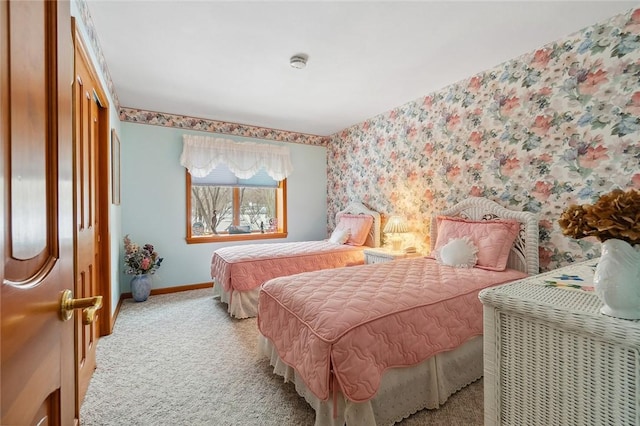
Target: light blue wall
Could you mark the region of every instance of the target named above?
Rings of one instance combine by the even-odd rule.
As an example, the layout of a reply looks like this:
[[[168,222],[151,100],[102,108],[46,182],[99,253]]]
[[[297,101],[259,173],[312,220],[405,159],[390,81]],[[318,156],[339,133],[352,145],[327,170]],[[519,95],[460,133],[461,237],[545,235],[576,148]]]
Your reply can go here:
[[[121,122],[122,210],[122,236],[129,234],[133,241],[139,244],[152,243],[164,261],[154,278],[154,288],[161,288],[203,283],[211,281],[209,270],[211,255],[215,249],[226,245],[243,243],[220,243],[186,244],[186,195],[185,168],[178,163],[182,149],[182,135],[186,133],[213,136],[241,141],[277,144],[276,142],[126,122]],[[288,239],[267,240],[273,242],[313,240],[327,238],[327,201],[326,148],[299,144],[286,144],[290,147],[294,171],[287,181],[287,201]],[[121,273],[120,292],[128,292],[131,277]],[[120,243],[119,253],[122,260],[123,248]]]

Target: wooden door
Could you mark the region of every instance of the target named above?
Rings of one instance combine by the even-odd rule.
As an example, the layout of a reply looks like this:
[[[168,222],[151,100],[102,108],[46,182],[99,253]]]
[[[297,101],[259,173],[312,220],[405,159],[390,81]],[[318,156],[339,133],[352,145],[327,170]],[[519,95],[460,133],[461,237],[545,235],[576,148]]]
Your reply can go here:
[[[97,183],[98,156],[101,133],[100,118],[104,119],[104,115],[99,114],[104,97],[82,42],[76,32],[74,41],[75,47],[74,115],[74,159],[75,227],[76,249],[76,282],[75,291],[76,297],[88,298],[100,295],[101,291],[97,281],[100,275],[99,234],[99,223],[98,194],[101,189]],[[85,325],[79,315],[76,316],[76,372],[78,384],[77,389],[77,406],[80,407],[88,388],[91,377],[96,367],[96,346],[100,331],[100,322],[103,317],[99,314],[93,324]]]
[[[60,311],[62,290],[73,287],[74,277],[73,249],[72,116],[73,47],[70,26],[69,2],[37,1],[2,1],[0,5],[0,111],[1,164],[0,191],[2,203],[0,210],[1,301],[0,368],[0,425],[71,425],[75,423],[73,321],[62,321]]]

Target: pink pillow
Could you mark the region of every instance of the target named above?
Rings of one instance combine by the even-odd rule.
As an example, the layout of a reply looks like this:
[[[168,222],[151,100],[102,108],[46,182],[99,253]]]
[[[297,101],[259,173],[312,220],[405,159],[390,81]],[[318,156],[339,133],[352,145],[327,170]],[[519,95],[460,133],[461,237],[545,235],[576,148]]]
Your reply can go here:
[[[476,267],[496,271],[503,271],[506,267],[508,256],[520,229],[520,222],[513,220],[489,220],[475,221],[452,217],[440,216],[437,220],[438,233],[434,250],[438,250],[452,239],[468,236],[478,249]]]
[[[342,214],[336,229],[350,229],[350,235],[346,243],[347,245],[362,246],[366,241],[368,234],[373,222],[373,217],[368,215],[358,215]]]

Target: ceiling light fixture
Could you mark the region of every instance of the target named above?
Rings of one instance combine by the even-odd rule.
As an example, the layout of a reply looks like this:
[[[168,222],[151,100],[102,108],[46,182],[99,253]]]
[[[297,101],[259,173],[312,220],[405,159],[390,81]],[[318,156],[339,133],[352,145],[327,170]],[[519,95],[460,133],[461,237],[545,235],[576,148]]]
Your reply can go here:
[[[298,54],[300,55],[295,55],[290,58],[290,66],[297,69],[302,69],[306,67],[306,65],[308,57],[305,55]]]

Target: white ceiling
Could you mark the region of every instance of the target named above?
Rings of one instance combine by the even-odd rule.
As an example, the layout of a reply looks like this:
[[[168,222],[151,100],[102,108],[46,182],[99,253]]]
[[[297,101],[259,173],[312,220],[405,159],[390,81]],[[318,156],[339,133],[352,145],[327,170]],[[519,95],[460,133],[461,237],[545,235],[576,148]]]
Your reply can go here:
[[[320,135],[328,135],[468,77],[639,5],[639,2],[597,1],[476,1],[472,2],[446,1],[378,2],[328,1],[140,1],[86,0],[121,106]],[[298,52],[309,55],[307,68],[300,70],[289,67],[289,58]]]

